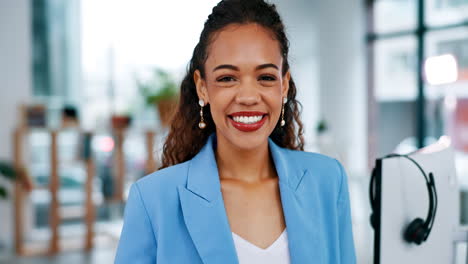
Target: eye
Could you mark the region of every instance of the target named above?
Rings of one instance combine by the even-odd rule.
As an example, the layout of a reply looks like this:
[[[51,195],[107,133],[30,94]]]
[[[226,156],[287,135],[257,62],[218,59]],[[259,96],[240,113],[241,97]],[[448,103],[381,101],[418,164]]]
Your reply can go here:
[[[259,77],[259,80],[262,81],[274,81],[277,79],[273,76],[267,75],[263,75]]]
[[[235,79],[233,77],[229,76],[226,76],[222,77],[216,80],[219,82],[228,82],[235,81]]]

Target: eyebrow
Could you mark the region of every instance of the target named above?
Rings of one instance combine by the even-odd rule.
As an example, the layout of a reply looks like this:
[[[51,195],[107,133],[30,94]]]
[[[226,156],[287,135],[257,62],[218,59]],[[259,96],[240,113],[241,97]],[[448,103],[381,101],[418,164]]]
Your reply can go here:
[[[228,69],[236,71],[239,71],[239,68],[236,66],[228,64],[223,64],[219,65],[213,69],[213,72],[217,70],[224,69]],[[262,64],[256,67],[255,70],[259,70],[267,68],[273,68],[279,70],[278,66],[272,63],[268,63],[266,64]]]

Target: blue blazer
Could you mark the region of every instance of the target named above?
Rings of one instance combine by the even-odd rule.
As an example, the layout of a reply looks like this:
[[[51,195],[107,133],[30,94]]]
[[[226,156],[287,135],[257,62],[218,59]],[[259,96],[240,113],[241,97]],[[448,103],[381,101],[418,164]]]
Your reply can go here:
[[[220,182],[214,152],[216,145],[216,135],[212,134],[205,145],[195,157],[188,161],[158,171],[135,182],[131,187],[124,215],[124,223],[114,263],[121,264],[135,263],[180,264],[236,264],[238,260],[220,188]],[[287,229],[291,263],[295,264],[314,263],[356,263],[350,214],[350,207],[346,173],[340,163],[336,160],[320,154],[291,150],[279,147],[269,137],[269,147],[279,179],[280,194]]]

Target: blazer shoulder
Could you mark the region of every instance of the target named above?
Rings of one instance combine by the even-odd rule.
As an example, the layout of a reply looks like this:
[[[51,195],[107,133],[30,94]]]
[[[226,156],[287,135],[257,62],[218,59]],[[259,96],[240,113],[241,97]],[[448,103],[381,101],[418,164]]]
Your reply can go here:
[[[297,150],[290,150],[288,149],[286,153],[289,157],[289,162],[292,162],[306,169],[312,169],[314,170],[321,169],[336,173],[341,174],[341,163],[336,159],[332,157],[322,154],[314,152],[303,151]]]

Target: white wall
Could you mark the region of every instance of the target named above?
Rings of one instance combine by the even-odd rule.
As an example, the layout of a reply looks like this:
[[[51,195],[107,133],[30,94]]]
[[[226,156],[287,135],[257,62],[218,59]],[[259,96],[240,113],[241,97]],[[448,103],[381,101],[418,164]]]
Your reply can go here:
[[[363,2],[358,0],[344,1],[340,0],[320,1],[296,0],[277,0],[271,2],[275,3],[286,27],[286,31],[290,41],[290,61],[292,73],[297,85],[299,101],[303,104],[302,120],[305,127],[306,150],[316,150],[316,127],[319,120],[324,119],[328,122],[332,138],[332,151],[325,153],[339,158],[351,175],[361,175],[366,173],[367,149],[367,131],[365,67],[365,16]]]
[[[328,0],[326,1],[318,1],[318,31],[317,38],[319,58],[318,69],[320,88],[320,106],[323,117],[328,121],[341,161],[345,163],[346,169],[352,173],[363,173],[367,171],[366,164],[367,156],[366,152],[367,140],[367,131],[365,67],[365,21],[364,2],[359,0]]]
[[[306,132],[306,147],[312,150],[316,134],[315,130],[319,120],[323,118],[327,121],[331,132],[335,153],[324,153],[338,156],[352,174],[363,174],[366,170],[367,122],[366,115],[365,50],[365,13],[362,1],[356,0],[347,1],[337,0],[324,1],[290,0],[275,0],[278,10],[283,19],[290,42],[290,62],[293,76],[296,80],[299,101],[304,105],[302,117]]]
[[[12,132],[17,122],[17,108],[20,102],[25,102],[30,100],[32,92],[31,85],[31,33],[30,0],[2,0],[0,3],[0,90],[1,94],[0,99],[0,159],[11,160],[12,154]],[[11,245],[12,241],[12,207],[10,203],[4,201],[0,201],[0,242]],[[0,179],[0,185],[6,183]]]

